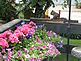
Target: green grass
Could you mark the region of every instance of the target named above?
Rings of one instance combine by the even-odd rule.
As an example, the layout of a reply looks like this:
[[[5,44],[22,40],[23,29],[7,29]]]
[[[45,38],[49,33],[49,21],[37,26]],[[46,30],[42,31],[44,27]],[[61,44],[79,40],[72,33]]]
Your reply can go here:
[[[79,39],[70,39],[69,41],[71,45],[80,46],[81,46],[81,40]],[[64,44],[67,44],[67,38],[63,38],[64,42]]]
[[[56,61],[67,61],[67,55],[66,54],[63,54],[59,55],[55,58],[53,59]],[[77,61],[79,60],[75,57],[71,55],[69,55],[69,61]]]

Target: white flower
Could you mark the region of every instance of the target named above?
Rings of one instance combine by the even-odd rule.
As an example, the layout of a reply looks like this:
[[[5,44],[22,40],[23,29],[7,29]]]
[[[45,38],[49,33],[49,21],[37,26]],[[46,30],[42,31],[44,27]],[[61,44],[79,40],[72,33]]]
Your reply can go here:
[[[30,58],[30,55],[28,54],[23,56],[26,58]]]

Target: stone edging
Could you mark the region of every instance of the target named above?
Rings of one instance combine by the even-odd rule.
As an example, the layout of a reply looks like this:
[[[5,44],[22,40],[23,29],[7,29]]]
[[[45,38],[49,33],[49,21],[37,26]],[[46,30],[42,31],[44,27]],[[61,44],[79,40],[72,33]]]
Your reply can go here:
[[[0,33],[1,33],[8,29],[14,25],[21,21],[22,20],[16,19],[14,20],[9,22],[0,26]]]

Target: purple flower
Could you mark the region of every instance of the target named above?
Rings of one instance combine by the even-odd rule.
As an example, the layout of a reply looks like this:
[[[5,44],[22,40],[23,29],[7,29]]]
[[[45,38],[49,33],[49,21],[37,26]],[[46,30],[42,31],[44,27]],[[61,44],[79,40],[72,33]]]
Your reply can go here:
[[[22,56],[22,51],[20,50],[19,49],[17,53],[19,57]]]
[[[51,37],[53,32],[52,31],[48,31],[47,33],[49,38],[50,37]]]
[[[38,43],[42,44],[42,42],[38,37],[37,35],[36,38],[36,39]]]
[[[42,46],[43,49],[46,49],[48,47],[46,46]]]
[[[45,56],[48,56],[48,52],[44,52]]]
[[[20,26],[20,24],[18,24],[14,26],[16,27],[16,28]]]
[[[59,41],[61,42],[56,41],[55,45],[56,43],[56,47],[61,48],[63,47],[63,40]]]
[[[26,22],[25,21],[21,21],[21,25],[24,25]]]
[[[3,48],[1,52],[1,53],[5,53],[5,49]]]
[[[32,26],[36,26],[36,23],[35,23],[32,21],[28,23]]]
[[[49,54],[53,55],[54,53],[54,49],[49,49],[48,52]]]
[[[61,54],[60,53],[56,48],[55,46],[51,41],[48,45],[48,53],[52,55],[56,54],[55,55]]]
[[[35,57],[34,59],[33,57],[28,60],[30,61],[35,61]]]
[[[8,51],[8,56],[7,61],[10,61],[11,60],[12,54],[13,54],[15,53],[10,50],[12,49],[7,49]]]
[[[34,34],[35,33],[35,29],[31,28],[29,32],[30,34]]]
[[[36,61],[41,61],[41,59],[39,58],[37,58]]]
[[[25,48],[24,47],[24,52],[27,53],[28,53],[27,49]]]
[[[53,33],[56,38],[57,38],[57,34],[55,33]]]
[[[60,53],[57,48],[55,52],[56,55],[60,54]]]
[[[39,52],[41,49],[39,45],[38,48]]]
[[[30,51],[32,51],[34,48],[35,47],[30,47]]]
[[[27,39],[31,38],[32,36],[31,32],[30,34],[29,32],[26,36]]]
[[[7,58],[6,61],[10,61],[11,60]]]

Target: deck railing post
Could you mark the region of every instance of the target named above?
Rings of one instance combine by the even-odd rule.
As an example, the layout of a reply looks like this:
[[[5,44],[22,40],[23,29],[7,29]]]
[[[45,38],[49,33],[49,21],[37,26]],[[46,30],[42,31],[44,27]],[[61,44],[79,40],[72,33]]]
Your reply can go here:
[[[70,34],[70,26],[71,14],[71,0],[69,0],[69,19],[67,27],[67,35],[68,33],[67,38],[67,60],[65,61],[69,61],[69,46]]]

